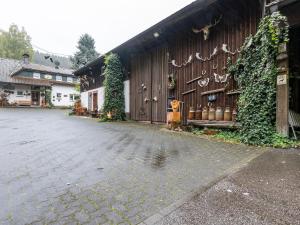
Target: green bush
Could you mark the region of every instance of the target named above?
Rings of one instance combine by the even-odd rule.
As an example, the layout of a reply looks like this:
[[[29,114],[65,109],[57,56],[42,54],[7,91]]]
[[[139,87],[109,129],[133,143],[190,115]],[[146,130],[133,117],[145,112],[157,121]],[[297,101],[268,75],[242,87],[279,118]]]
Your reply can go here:
[[[124,82],[123,84],[124,76],[122,66],[119,56],[116,54],[111,54],[105,57],[105,62],[106,68],[104,73],[105,77],[104,83],[105,91],[105,95],[103,111],[103,115],[101,119],[102,121],[113,120],[125,120],[125,109],[124,86]],[[108,118],[108,113],[111,113],[112,117]]]
[[[278,54],[278,49],[281,44],[288,42],[288,26],[286,17],[283,16],[276,12],[269,16],[264,17],[260,22],[257,33],[253,36],[248,37],[243,45],[241,53],[236,63],[232,65],[229,60],[229,67],[228,71],[237,79],[241,92],[238,102],[238,120],[241,124],[240,136],[242,143],[257,145],[267,145],[272,144],[275,131],[276,107],[276,81],[278,73],[276,58]]]

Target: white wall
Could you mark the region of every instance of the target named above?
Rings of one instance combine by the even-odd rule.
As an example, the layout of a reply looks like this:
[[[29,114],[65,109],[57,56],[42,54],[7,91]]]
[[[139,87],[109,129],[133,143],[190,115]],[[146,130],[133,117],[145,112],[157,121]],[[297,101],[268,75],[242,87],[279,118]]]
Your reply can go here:
[[[54,106],[63,107],[73,106],[75,102],[70,100],[70,94],[75,94],[79,95],[79,94],[75,89],[75,87],[71,86],[53,85],[52,88],[51,99],[52,103]],[[61,99],[57,98],[57,93],[61,93]]]
[[[104,100],[104,87],[100,87],[100,88],[90,90],[85,92],[81,92],[81,102],[82,106],[88,108],[88,99],[89,93],[92,93],[97,92],[98,94],[98,108],[101,110],[103,108]],[[130,112],[130,84],[129,80],[125,81],[124,82],[124,86],[125,104],[125,112],[128,113]],[[93,105],[92,103],[91,105]]]
[[[128,113],[130,112],[130,81],[128,80],[126,81],[124,81],[124,87],[125,103],[125,112]]]
[[[98,109],[100,109],[101,110],[103,106],[104,102],[104,87],[99,87],[101,88],[94,89],[84,92],[81,93],[81,103],[82,107],[84,107],[88,108],[90,111],[89,106],[89,101],[88,103],[89,95],[90,93],[94,93],[97,92],[98,94],[98,101],[97,106],[98,104]],[[90,104],[91,105],[93,105],[93,103]]]
[[[88,92],[81,92],[80,96],[81,102],[81,106],[87,108],[88,108]]]
[[[15,89],[10,91],[13,91],[14,93],[9,95],[8,98],[9,103],[12,104],[19,100],[31,100],[31,95],[24,95],[26,94],[30,94],[31,92],[31,86],[25,85],[11,85],[15,87]],[[17,95],[18,90],[23,92],[23,95]],[[0,87],[0,90],[4,91],[5,90]]]

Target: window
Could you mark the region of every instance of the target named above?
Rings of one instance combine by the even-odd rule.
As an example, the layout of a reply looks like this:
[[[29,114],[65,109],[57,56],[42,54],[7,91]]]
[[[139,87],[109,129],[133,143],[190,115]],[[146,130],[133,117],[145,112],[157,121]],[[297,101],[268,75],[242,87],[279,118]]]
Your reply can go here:
[[[45,79],[50,79],[48,80],[52,79],[52,75],[46,74],[44,76]]]
[[[81,97],[79,95],[75,94],[70,94],[69,96],[69,100],[72,102],[77,100]]]
[[[56,77],[56,81],[62,81],[62,76],[57,75]]]
[[[71,77],[67,77],[67,82],[72,83],[73,83],[73,78]]]
[[[57,93],[57,98],[61,98],[62,97],[62,93]]]
[[[23,96],[24,95],[23,91],[17,91],[17,96]]]
[[[40,79],[40,73],[33,73],[33,78],[36,79]]]

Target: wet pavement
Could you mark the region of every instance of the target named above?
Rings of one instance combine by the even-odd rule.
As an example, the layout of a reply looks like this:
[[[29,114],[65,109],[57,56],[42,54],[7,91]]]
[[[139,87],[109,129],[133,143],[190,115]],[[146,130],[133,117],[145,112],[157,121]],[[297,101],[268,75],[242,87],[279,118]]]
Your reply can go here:
[[[263,149],[252,148],[248,146],[219,143],[196,137],[169,132],[161,131],[159,127],[132,123],[99,123],[94,120],[67,116],[66,111],[56,110],[22,109],[0,109],[0,225],[13,224],[19,225],[31,224],[136,224],[141,222],[198,189],[205,186],[241,166],[262,153]]]
[[[273,150],[267,152],[255,159],[247,166],[236,173],[231,175],[210,188],[205,192],[191,199],[165,217],[155,225],[178,225],[187,224],[191,225],[195,224],[208,225],[270,225],[300,225],[300,150],[291,149],[289,150]]]

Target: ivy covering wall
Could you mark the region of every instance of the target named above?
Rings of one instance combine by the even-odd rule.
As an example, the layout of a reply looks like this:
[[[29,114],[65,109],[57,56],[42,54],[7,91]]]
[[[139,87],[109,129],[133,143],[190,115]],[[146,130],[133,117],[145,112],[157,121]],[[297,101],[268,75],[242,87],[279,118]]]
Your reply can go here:
[[[118,55],[113,53],[106,56],[105,61],[106,68],[104,73],[105,77],[104,83],[105,91],[105,95],[103,111],[103,118],[101,119],[108,120],[125,120],[125,108],[124,85],[124,76],[122,66],[120,59]]]
[[[247,144],[271,144],[276,133],[275,127],[276,119],[276,83],[278,72],[276,58],[278,54],[278,49],[281,44],[288,42],[288,25],[286,17],[283,16],[277,12],[265,17],[260,22],[257,33],[253,36],[248,37],[243,46],[241,54],[236,63],[229,66],[229,72],[237,79],[241,92],[238,104],[238,119],[242,126],[240,131],[241,141]]]

